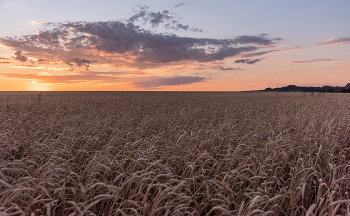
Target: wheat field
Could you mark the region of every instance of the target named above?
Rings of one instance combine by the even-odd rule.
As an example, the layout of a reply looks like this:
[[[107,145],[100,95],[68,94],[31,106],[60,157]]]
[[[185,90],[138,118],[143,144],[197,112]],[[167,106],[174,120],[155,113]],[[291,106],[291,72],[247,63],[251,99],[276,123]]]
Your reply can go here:
[[[262,92],[65,92],[0,92],[0,215],[216,215],[350,215],[350,94],[292,93]]]

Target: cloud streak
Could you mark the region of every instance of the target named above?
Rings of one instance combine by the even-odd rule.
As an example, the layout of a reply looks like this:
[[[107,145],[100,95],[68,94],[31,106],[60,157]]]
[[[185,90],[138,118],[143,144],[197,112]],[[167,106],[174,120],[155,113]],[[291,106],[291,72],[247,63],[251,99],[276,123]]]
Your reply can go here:
[[[11,73],[0,73],[0,76],[8,78],[17,79],[34,80],[34,81],[46,84],[69,84],[92,83],[125,83],[125,82],[129,83],[137,88],[146,89],[159,89],[166,86],[170,86],[183,85],[190,84],[198,82],[203,82],[207,79],[205,77],[193,76],[183,76],[177,75],[169,77],[153,76],[136,77],[134,78],[124,77],[121,75],[131,74],[128,72],[92,72],[80,72],[75,74],[61,75],[42,74],[34,73],[29,74]]]
[[[260,61],[262,59],[253,59],[255,60],[247,59],[241,59],[239,60],[235,60],[235,63],[243,63],[250,64],[254,64]]]
[[[174,6],[175,8],[185,5],[185,3],[183,2],[180,3]]]
[[[219,66],[216,68],[223,71],[230,70],[243,70],[239,67],[228,67]]]
[[[268,35],[266,34],[262,34],[258,36],[250,36],[244,35],[235,37],[233,42],[237,44],[252,44],[265,45],[269,45],[274,44],[273,40],[275,39],[270,39],[266,37]]]
[[[246,61],[247,64],[254,64],[260,61],[262,59],[256,59],[252,60]]]
[[[319,45],[323,45],[334,44],[341,45],[350,44],[350,37],[338,38],[333,37],[329,39],[326,41],[328,42],[316,44]]]
[[[90,82],[101,83],[114,83],[120,81],[119,77],[108,76],[107,77],[108,73],[105,75],[101,75],[93,73],[88,72],[84,73],[81,72],[76,74],[60,75],[48,75],[44,74],[44,75],[36,73],[27,74],[13,73],[1,73],[0,76],[8,78],[25,79],[30,80],[34,80],[41,83],[48,84],[74,84]]]
[[[282,50],[270,50],[268,51],[258,52],[246,54],[242,55],[242,57],[247,58],[252,57],[259,56],[267,54],[274,52],[280,51]]]
[[[167,77],[156,77],[151,79],[153,80],[139,82],[131,83],[134,85],[138,88],[147,89],[158,89],[159,87],[170,86],[181,85],[190,84],[198,82],[204,82],[205,80],[205,78],[204,77],[194,76],[183,76],[175,75],[177,76]]]
[[[243,58],[249,58],[253,57],[260,56],[276,52],[285,51],[290,51],[295,50],[308,48],[305,46],[295,46],[297,47],[288,48],[284,48],[271,50],[258,52],[251,53],[245,54],[242,55]],[[275,38],[274,40],[276,40]]]
[[[313,60],[298,61],[294,61],[284,62],[282,63],[297,64],[310,63],[319,62],[323,62],[338,61],[334,59],[311,59]]]

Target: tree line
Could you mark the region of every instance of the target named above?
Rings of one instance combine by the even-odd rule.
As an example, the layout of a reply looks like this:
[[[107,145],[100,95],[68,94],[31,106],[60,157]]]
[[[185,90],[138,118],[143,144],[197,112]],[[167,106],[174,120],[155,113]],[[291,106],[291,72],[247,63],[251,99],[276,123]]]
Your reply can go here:
[[[264,90],[265,91],[271,91],[290,92],[298,92],[296,91],[303,92],[329,92],[346,93],[350,93],[350,84],[348,84],[344,87],[338,86],[324,86],[320,87],[308,86],[302,86],[290,85],[283,87],[271,88],[269,87]]]

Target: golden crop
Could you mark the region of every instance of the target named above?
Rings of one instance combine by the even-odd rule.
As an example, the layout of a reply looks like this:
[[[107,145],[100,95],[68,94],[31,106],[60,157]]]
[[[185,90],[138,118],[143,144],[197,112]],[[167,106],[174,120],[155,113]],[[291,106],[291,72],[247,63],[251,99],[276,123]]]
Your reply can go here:
[[[40,94],[33,92],[0,92],[0,215],[332,215],[348,215],[350,211],[350,94],[344,94],[253,92],[245,93],[211,92],[44,92]]]

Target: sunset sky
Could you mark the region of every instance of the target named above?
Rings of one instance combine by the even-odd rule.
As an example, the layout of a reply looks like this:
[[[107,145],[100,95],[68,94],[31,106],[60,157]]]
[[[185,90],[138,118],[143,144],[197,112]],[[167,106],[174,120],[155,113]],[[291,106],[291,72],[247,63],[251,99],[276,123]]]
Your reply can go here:
[[[141,91],[146,90],[175,91],[232,91],[255,90],[292,84],[304,86],[319,86],[328,85],[345,86],[350,80],[350,0],[331,1],[327,0],[310,1],[254,0],[237,1],[233,0],[102,0],[0,0],[0,91]]]

